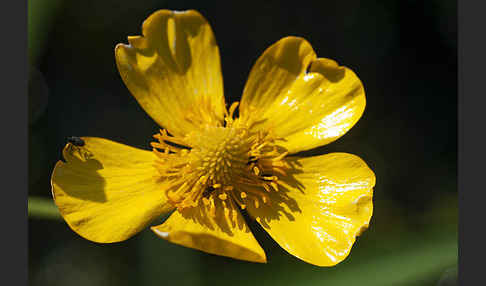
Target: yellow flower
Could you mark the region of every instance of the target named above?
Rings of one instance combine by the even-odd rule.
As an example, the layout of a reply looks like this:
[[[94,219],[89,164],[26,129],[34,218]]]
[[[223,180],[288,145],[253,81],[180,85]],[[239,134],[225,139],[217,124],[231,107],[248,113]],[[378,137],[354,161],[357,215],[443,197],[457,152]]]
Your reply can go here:
[[[264,228],[279,245],[291,254],[309,263],[321,266],[331,266],[340,262],[348,255],[357,235],[367,228],[372,214],[372,197],[375,175],[359,157],[345,153],[334,153],[306,158],[291,154],[328,144],[346,133],[359,119],[365,109],[365,96],[362,84],[354,72],[329,59],[318,58],[308,42],[300,37],[286,37],[271,45],[257,61],[251,71],[242,96],[238,119],[235,114],[238,103],[234,103],[227,111],[224,97],[219,52],[211,27],[199,13],[193,10],[182,12],[161,10],[152,14],[143,24],[143,36],[128,36],[129,45],[119,44],[115,50],[117,67],[127,87],[146,112],[161,126],[167,128],[154,135],[153,151],[142,150],[101,138],[85,137],[69,142],[63,150],[64,162],[59,160],[54,169],[51,181],[54,200],[66,222],[76,233],[91,241],[107,243],[125,240],[142,230],[154,219],[167,212],[174,211],[163,224],[151,227],[157,235],[171,242],[210,253],[255,262],[266,262],[266,255],[247,226],[239,209],[244,210]]]

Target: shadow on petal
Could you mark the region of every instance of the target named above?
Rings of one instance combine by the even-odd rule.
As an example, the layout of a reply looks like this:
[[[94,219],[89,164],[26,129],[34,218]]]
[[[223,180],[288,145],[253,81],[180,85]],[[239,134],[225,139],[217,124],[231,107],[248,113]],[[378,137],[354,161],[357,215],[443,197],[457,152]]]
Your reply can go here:
[[[187,220],[191,220],[192,222],[200,225],[212,231],[221,231],[229,236],[233,236],[235,231],[248,233],[250,231],[245,222],[242,216],[234,214],[234,212],[241,212],[234,204],[233,202],[227,201],[230,206],[225,208],[222,201],[215,200],[215,213],[213,217],[204,206],[187,208],[180,211],[183,218]]]
[[[67,144],[63,151],[63,155],[66,162],[59,161],[55,167],[52,176],[52,181],[68,195],[68,196],[84,200],[102,203],[108,201],[105,192],[106,180],[99,174],[99,170],[103,170],[103,164],[98,160],[92,157],[90,153],[82,147],[78,147],[71,144]],[[52,193],[53,197],[55,198],[55,193]]]
[[[291,157],[286,160],[290,167],[287,171],[287,176],[284,176],[280,179],[283,184],[279,183],[279,190],[275,191],[267,192],[263,187],[259,187],[259,192],[266,194],[269,198],[269,203],[259,204],[257,208],[254,204],[248,205],[248,211],[252,217],[258,221],[264,228],[270,228],[269,223],[274,220],[279,220],[283,217],[290,221],[295,221],[294,213],[302,213],[302,210],[297,200],[291,196],[291,191],[289,187],[297,190],[303,194],[305,194],[305,189],[303,184],[294,176],[303,173],[300,162]]]

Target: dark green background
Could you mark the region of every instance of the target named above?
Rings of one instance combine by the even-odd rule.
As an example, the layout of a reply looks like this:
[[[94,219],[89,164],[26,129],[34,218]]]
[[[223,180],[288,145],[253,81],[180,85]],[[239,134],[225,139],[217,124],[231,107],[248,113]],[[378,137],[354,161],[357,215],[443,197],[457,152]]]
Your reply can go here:
[[[63,221],[29,218],[29,279],[31,285],[245,285],[252,283],[276,285],[453,285],[457,274],[457,12],[455,1],[294,1],[287,4],[280,1],[87,1],[29,0],[29,53],[30,57],[29,110],[29,195],[50,198],[50,175],[68,136],[98,136],[146,149],[158,127],[144,112],[123,84],[115,65],[114,48],[117,43],[127,43],[126,36],[140,34],[141,23],[153,12],[159,9],[183,10],[196,9],[208,19],[215,33],[220,50],[227,102],[239,100],[250,69],[255,61],[269,45],[288,35],[302,36],[310,42],[319,56],[333,59],[355,71],[365,86],[367,105],[363,117],[347,134],[334,143],[305,153],[318,154],[338,151],[356,154],[365,160],[377,176],[374,200],[374,213],[369,230],[359,237],[348,258],[336,267],[321,268],[304,263],[288,254],[254,223],[250,224],[268,257],[268,265],[254,264],[211,255],[174,245],[158,238],[148,230],[122,243],[104,245],[92,243],[77,236]]]

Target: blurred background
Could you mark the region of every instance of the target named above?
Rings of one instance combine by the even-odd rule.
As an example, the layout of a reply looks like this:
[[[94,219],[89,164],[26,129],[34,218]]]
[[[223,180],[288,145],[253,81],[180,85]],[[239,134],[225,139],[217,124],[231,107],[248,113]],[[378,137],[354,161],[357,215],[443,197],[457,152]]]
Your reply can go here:
[[[456,285],[457,274],[457,1],[438,0],[420,1],[294,1],[286,4],[281,1],[194,1],[185,0],[93,1],[31,0],[28,8],[29,58],[29,198],[29,285],[247,285],[253,283],[268,285]],[[282,37],[293,35],[306,37],[320,57],[331,58],[355,71],[364,84],[368,104],[362,118],[347,134],[335,142],[307,153],[347,152],[361,156],[376,174],[377,180],[374,195],[374,212],[369,229],[359,237],[347,259],[333,268],[321,268],[305,263],[286,253],[256,223],[250,222],[250,226],[267,254],[268,264],[255,264],[212,255],[175,245],[158,238],[148,229],[124,242],[102,245],[82,239],[52,212],[50,176],[68,136],[98,136],[146,149],[158,127],[144,112],[122,82],[115,65],[114,48],[117,43],[127,43],[126,36],[141,34],[141,23],[157,9],[185,10],[196,9],[208,19],[215,33],[220,50],[227,103],[239,99],[251,67],[264,50]]]

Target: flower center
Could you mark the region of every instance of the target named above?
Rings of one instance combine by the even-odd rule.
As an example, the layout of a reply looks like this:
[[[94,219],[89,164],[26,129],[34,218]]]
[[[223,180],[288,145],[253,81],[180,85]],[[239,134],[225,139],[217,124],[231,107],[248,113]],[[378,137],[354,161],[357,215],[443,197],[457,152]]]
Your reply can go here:
[[[231,127],[220,127],[206,126],[202,132],[193,133],[188,136],[188,140],[192,142],[194,146],[190,154],[192,167],[199,170],[199,177],[207,176],[209,185],[223,186],[232,186],[232,179],[245,169],[251,147],[250,144],[251,142],[247,136],[247,129],[239,129]]]
[[[278,182],[279,176],[285,176],[288,165],[283,159],[287,154],[283,148],[275,144],[275,140],[268,133],[258,132],[250,132],[252,126],[231,118],[237,105],[233,104],[225,119],[227,126],[215,126],[205,125],[200,130],[194,131],[183,137],[172,137],[164,130],[153,136],[159,141],[151,143],[158,158],[155,165],[163,179],[169,180],[169,187],[165,192],[170,202],[180,210],[198,206],[207,207],[213,216],[217,208],[228,209],[229,205],[237,203],[243,209],[251,202],[258,208],[261,203],[269,203],[269,192],[278,191]]]

